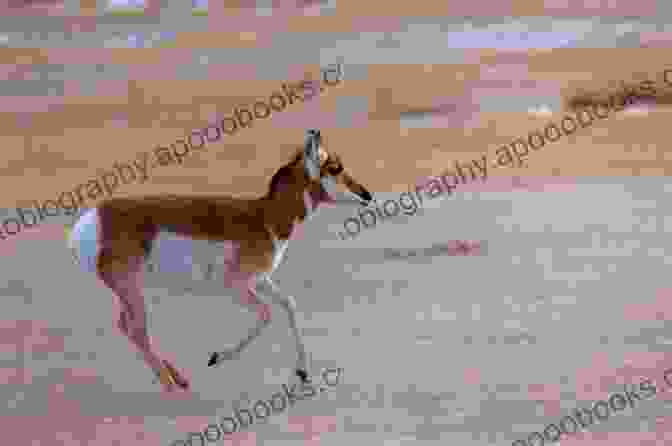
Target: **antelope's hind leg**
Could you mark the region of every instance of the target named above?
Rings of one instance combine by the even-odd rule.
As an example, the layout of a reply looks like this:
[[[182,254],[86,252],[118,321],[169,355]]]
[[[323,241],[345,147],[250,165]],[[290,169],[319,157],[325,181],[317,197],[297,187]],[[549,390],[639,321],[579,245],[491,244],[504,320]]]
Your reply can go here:
[[[153,351],[147,329],[147,316],[143,293],[143,273],[145,257],[145,251],[142,243],[124,242],[119,241],[100,248],[97,259],[97,270],[99,278],[119,297],[121,305],[121,312],[118,327],[140,351],[146,364],[150,367],[160,380],[165,390],[172,391],[176,385],[183,389],[187,389],[189,384],[170,363],[161,360],[157,354]]]

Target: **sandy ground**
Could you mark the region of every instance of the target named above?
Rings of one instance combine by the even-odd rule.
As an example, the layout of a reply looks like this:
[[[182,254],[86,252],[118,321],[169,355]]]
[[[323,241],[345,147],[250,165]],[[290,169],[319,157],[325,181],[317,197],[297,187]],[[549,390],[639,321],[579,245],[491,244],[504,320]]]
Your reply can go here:
[[[546,191],[470,192],[432,204],[415,216],[388,221],[350,241],[339,241],[332,233],[352,209],[326,208],[289,248],[287,260],[275,276],[282,289],[297,298],[305,342],[311,354],[315,377],[323,367],[343,368],[342,383],[314,399],[303,401],[234,437],[241,444],[282,444],[299,440],[324,445],[366,440],[368,444],[505,444],[559,419],[576,407],[588,406],[642,377],[651,377],[663,386],[662,371],[672,366],[666,325],[669,295],[665,235],[670,212],[665,195],[671,186],[662,180],[621,178],[617,181],[587,180]],[[169,444],[261,399],[267,399],[290,381],[294,354],[286,320],[276,308],[276,321],[241,359],[213,370],[205,366],[210,351],[236,343],[253,324],[255,316],[235,304],[236,297],[222,287],[217,271],[206,281],[200,274],[213,252],[196,253],[194,273],[148,273],[147,298],[151,310],[150,327],[157,347],[192,379],[193,393],[166,403],[147,370],[115,328],[117,304],[111,293],[75,269],[59,237],[62,227],[44,225],[13,256],[4,258],[3,351],[3,434],[18,444],[29,444],[28,438],[41,440],[40,445],[73,444],[53,442],[55,432],[73,432],[72,437],[89,444]],[[585,445],[605,441],[629,444],[667,435],[664,413],[667,396],[661,391],[655,400],[644,401],[600,424],[584,437]],[[479,240],[483,248],[477,256],[428,255],[429,247],[454,240]]]
[[[296,297],[301,327],[317,380],[321,368],[343,368],[342,382],[313,399],[303,401],[230,437],[225,444],[386,445],[507,445],[642,378],[654,379],[660,391],[563,444],[667,444],[671,433],[662,373],[672,366],[666,320],[672,287],[668,283],[665,233],[669,232],[668,108],[617,114],[531,154],[525,166],[494,170],[486,185],[463,186],[453,197],[428,202],[416,216],[395,218],[344,242],[336,235],[356,207],[325,208],[296,238],[275,278],[283,291]],[[88,18],[0,16],[2,74],[0,116],[4,164],[0,179],[5,216],[14,216],[14,206],[55,196],[123,161],[227,115],[232,107],[267,97],[284,82],[316,76],[320,67],[339,61],[345,65],[345,81],[309,104],[297,104],[176,166],[157,169],[146,183],[125,185],[117,193],[134,195],[157,192],[260,195],[275,169],[302,140],[306,127],[320,127],[351,173],[383,200],[461,161],[476,158],[565,115],[564,101],[580,93],[601,97],[619,89],[620,80],[659,80],[669,60],[669,31],[652,17],[669,6],[642,1],[609,9],[563,8],[556,2],[519,2],[487,12],[508,15],[554,13],[567,19],[532,18],[496,21],[447,17],[445,2],[385,4],[383,18],[379,2],[310,5],[306,13],[251,18],[243,12],[177,20],[164,10],[157,18],[105,18],[91,28],[95,2],[81,2]],[[281,309],[274,311],[274,322],[241,359],[214,369],[206,367],[209,352],[235,344],[253,324],[255,316],[233,302],[238,299],[221,285],[216,246],[198,246],[191,271],[148,271],[146,297],[150,310],[150,329],[157,348],[192,380],[193,392],[176,397],[162,395],[151,374],[117,330],[118,302],[94,277],[77,271],[62,238],[67,217],[57,217],[1,243],[3,312],[0,324],[0,443],[21,446],[165,446],[279,391],[290,381],[295,350]],[[178,31],[171,48],[112,49],[126,33]],[[443,247],[457,240],[479,241],[482,249],[472,256],[445,255]],[[453,15],[476,15],[483,2],[450,2]],[[49,43],[29,41],[27,25],[49,36]],[[553,114],[531,114],[529,110],[547,106]],[[63,33],[63,25],[89,31]],[[669,102],[669,92],[660,92],[660,102]],[[636,21],[618,15],[643,16]]]

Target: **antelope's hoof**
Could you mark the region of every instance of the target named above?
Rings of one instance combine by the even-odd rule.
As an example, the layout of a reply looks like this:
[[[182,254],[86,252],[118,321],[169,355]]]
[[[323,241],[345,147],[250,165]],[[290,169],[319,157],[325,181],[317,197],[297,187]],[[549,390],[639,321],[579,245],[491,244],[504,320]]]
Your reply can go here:
[[[240,358],[240,353],[235,351],[225,351],[219,352],[212,353],[210,358],[208,362],[208,366],[214,366],[224,361],[236,359]]]
[[[166,367],[165,367],[160,370],[160,371],[158,375],[159,382],[163,385],[169,387],[175,386],[177,384],[173,375],[170,370]]]
[[[164,360],[164,367],[162,370],[161,375],[167,377],[165,378],[160,377],[160,379],[168,379],[171,381],[167,382],[162,381],[162,383],[176,385],[181,388],[185,390],[189,389],[189,382],[181,376],[177,370],[168,362]]]
[[[306,370],[304,369],[296,369],[295,373],[299,378],[301,381],[301,382],[305,384],[310,382],[310,379]]]

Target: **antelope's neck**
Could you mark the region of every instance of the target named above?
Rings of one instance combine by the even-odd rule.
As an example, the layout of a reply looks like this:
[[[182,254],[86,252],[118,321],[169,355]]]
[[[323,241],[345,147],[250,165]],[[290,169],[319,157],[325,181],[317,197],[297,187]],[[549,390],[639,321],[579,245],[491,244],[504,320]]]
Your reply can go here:
[[[262,207],[264,210],[265,222],[279,240],[288,240],[294,232],[298,225],[302,224],[316,213],[320,202],[308,192],[304,190],[298,198],[296,193],[291,199],[286,193],[284,196],[268,197],[263,198]]]

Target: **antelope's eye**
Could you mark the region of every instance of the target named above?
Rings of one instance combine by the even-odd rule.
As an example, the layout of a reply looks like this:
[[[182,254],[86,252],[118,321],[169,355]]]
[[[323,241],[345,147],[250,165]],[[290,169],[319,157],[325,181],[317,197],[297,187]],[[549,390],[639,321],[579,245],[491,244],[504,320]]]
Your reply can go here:
[[[327,172],[331,175],[337,175],[343,172],[344,169],[342,165],[340,165],[336,167],[329,167],[327,170]]]

